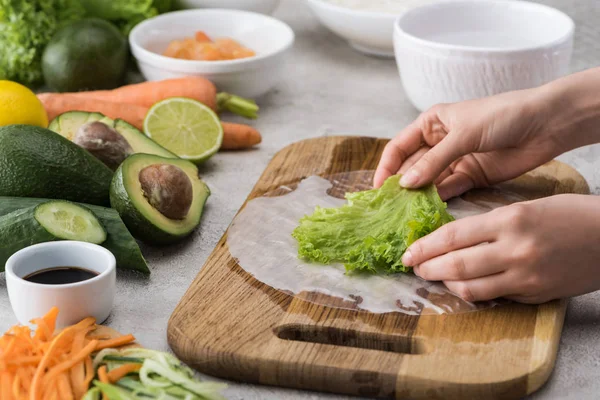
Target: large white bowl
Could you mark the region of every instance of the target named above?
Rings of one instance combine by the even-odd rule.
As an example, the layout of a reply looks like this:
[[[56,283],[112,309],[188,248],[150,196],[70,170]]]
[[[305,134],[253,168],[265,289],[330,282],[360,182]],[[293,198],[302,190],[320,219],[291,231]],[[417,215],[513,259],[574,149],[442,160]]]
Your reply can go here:
[[[176,7],[180,9],[207,8],[235,9],[256,12],[264,14],[271,14],[276,9],[280,2],[280,0],[176,0],[175,3]]]
[[[264,94],[274,87],[283,78],[285,71],[285,61],[294,41],[294,33],[288,25],[272,17],[256,13],[236,10],[208,9],[198,9],[167,13],[147,20],[137,25],[132,31],[129,38],[131,50],[138,63],[140,70],[145,78],[152,81],[187,76],[203,76],[215,83],[219,90],[233,93],[241,96],[254,98]],[[197,61],[177,59],[161,55],[171,41],[193,36],[199,30],[205,31],[208,35],[215,38],[224,37],[232,38],[255,51],[257,55],[250,58],[222,61]]]
[[[448,103],[484,97],[507,91],[536,87],[568,73],[572,50],[574,23],[566,14],[547,6],[531,2],[498,0],[480,1],[445,1],[412,9],[399,17],[395,24],[394,35],[395,55],[405,92],[417,109],[423,111],[438,103]]]

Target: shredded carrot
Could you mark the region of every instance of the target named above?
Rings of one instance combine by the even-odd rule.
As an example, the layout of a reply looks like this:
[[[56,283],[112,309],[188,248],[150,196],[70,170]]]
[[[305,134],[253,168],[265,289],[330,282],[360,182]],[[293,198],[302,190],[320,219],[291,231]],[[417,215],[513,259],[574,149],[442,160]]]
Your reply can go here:
[[[61,400],[74,400],[74,395],[69,380],[68,375],[65,373],[59,375],[57,380],[60,397]]]
[[[47,374],[44,378],[44,382],[53,382],[58,376],[71,368],[78,363],[81,362],[94,351],[95,347],[98,345],[98,341],[91,341],[79,352],[70,359],[59,364],[48,370]]]
[[[109,384],[110,380],[107,373],[107,367],[104,365],[98,369],[98,377],[100,381],[100,382]],[[109,400],[107,395],[104,392],[101,399],[105,400]]]
[[[96,345],[95,352],[103,349],[110,348],[118,347],[134,342],[136,338],[132,334],[128,334],[120,337],[100,342]]]
[[[93,361],[90,355],[85,360],[85,370],[84,387],[87,391],[87,389],[91,383],[94,377],[94,374]]]
[[[114,348],[136,341],[132,334],[107,340],[99,340],[100,334],[95,337],[89,333],[96,329],[95,319],[88,318],[55,333],[58,310],[54,307],[45,316],[31,321],[39,326],[34,332],[26,326],[13,326],[5,334],[0,336],[0,400],[73,400],[82,398],[89,388],[95,375],[92,358],[92,354],[103,348]],[[128,374],[124,369],[117,368],[112,375]],[[108,374],[104,366],[105,379]],[[130,367],[132,372],[137,369]]]
[[[108,378],[111,383],[115,383],[117,382],[128,374],[134,372],[138,372],[141,368],[143,364],[135,363],[129,363],[118,367],[108,372]]]

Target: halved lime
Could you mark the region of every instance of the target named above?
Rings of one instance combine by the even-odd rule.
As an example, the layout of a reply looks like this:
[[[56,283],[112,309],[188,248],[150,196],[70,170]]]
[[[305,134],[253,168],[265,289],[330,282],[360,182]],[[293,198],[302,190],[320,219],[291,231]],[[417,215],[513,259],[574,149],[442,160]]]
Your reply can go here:
[[[218,151],[223,139],[223,128],[217,115],[207,106],[195,100],[181,97],[173,97],[159,102],[151,107],[144,121],[144,131],[147,136],[159,144],[180,157],[196,163],[200,163],[208,159]]]

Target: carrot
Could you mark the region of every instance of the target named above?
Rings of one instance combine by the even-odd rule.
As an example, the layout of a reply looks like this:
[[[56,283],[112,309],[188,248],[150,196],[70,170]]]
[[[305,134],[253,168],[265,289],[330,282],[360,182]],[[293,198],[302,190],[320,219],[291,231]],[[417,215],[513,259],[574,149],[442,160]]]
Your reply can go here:
[[[85,360],[85,370],[84,387],[87,389],[92,381],[94,377],[94,374],[93,361],[90,355]]]
[[[67,373],[63,373],[58,376],[57,382],[58,388],[61,400],[74,400],[74,395],[69,380]]]
[[[148,110],[146,107],[132,104],[111,102],[88,97],[83,98],[74,96],[70,94],[61,94],[48,93],[44,94],[39,94],[38,97],[43,104],[50,121],[65,112],[74,111],[99,112],[110,118],[115,119],[119,118],[125,120],[139,129],[143,129],[143,121]]]
[[[167,98],[174,97],[186,97],[194,99],[206,105],[216,111],[217,107],[216,98],[217,93],[216,88],[213,83],[206,79],[201,77],[185,77],[156,81],[149,81],[136,84],[126,85],[113,90],[94,91],[74,93],[64,93],[60,95],[61,97],[85,102],[91,99],[102,101],[117,103],[122,103],[150,107],[154,104]],[[46,93],[37,96],[43,98],[52,93]],[[104,114],[112,118],[109,114]]]
[[[262,139],[261,134],[253,127],[243,124],[239,124],[226,122],[222,122],[224,134],[223,142],[220,149],[227,150],[235,150],[248,148],[261,143]]]
[[[10,400],[12,397],[11,391],[12,391],[13,378],[11,373],[7,371],[4,371],[0,376],[0,399],[4,400],[5,399]]]
[[[44,105],[50,120],[65,112],[75,111],[99,112],[113,119],[119,118],[124,120],[133,125],[138,129],[143,130],[143,122],[149,108],[143,106],[130,104],[115,103],[89,98],[85,99],[81,99],[73,97],[69,94],[56,94],[48,93],[37,95]],[[227,150],[235,150],[248,148],[260,143],[262,139],[260,133],[254,128],[247,125],[234,123],[222,122],[224,133],[223,143],[220,149]]]
[[[104,365],[100,367],[99,367],[97,372],[100,382],[110,384],[110,381],[108,377],[107,371],[107,367]],[[105,400],[109,400],[107,395],[104,392],[102,395],[102,399]]]
[[[79,399],[84,396],[84,395],[88,386],[84,387],[84,379],[85,375],[84,366],[84,359],[74,365],[69,374],[70,382],[74,392],[74,396]],[[73,342],[71,352],[75,354],[83,349],[86,335],[89,331],[83,330],[75,336]]]
[[[64,338],[69,338],[75,328],[74,326],[66,328],[52,340],[51,344],[48,350],[44,355],[37,368],[31,385],[30,394],[32,400],[37,400],[42,398],[42,380],[45,372],[61,343]]]
[[[44,378],[44,382],[47,384],[54,381],[59,375],[67,371],[73,367],[73,366],[82,361],[88,356],[92,354],[95,350],[98,345],[99,341],[90,341],[83,349],[69,359],[51,368],[46,372],[46,376]]]
[[[35,323],[38,327],[34,336],[34,339],[43,340],[49,340],[54,333],[56,322],[57,317],[59,311],[57,307],[52,307],[46,315],[41,318],[36,319],[31,322]]]
[[[128,334],[117,338],[106,340],[101,342],[97,342],[95,349],[97,351],[108,348],[118,347],[134,342],[136,338],[132,334]]]
[[[118,367],[108,372],[108,377],[111,383],[115,383],[117,382],[128,374],[134,372],[140,371],[142,364],[136,363],[129,363]]]

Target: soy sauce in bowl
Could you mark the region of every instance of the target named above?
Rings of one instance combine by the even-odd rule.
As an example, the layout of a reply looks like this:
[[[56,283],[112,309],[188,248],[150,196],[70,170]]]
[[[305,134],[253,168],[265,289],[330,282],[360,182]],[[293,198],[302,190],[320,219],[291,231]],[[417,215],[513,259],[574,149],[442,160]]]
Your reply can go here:
[[[57,267],[53,267],[36,271],[24,277],[23,279],[30,282],[49,285],[56,285],[76,283],[88,280],[98,276],[97,272],[78,267],[68,266],[61,266]]]

